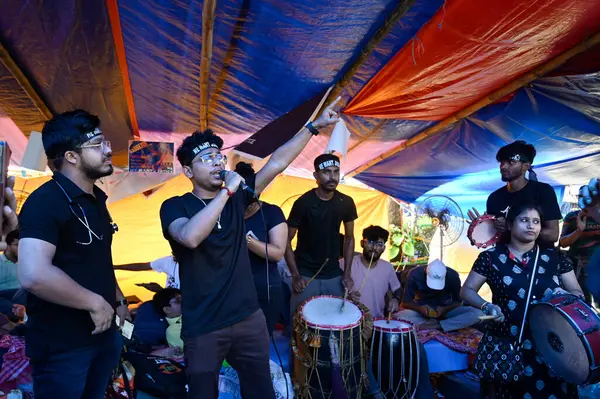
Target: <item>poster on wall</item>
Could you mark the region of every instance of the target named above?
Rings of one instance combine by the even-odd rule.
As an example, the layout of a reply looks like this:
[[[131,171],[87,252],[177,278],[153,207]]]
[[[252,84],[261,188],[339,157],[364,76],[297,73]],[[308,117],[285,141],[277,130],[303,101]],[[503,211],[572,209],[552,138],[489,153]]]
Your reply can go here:
[[[130,140],[128,147],[128,164],[130,172],[143,172],[170,173],[174,173],[174,143],[154,142],[134,140]]]

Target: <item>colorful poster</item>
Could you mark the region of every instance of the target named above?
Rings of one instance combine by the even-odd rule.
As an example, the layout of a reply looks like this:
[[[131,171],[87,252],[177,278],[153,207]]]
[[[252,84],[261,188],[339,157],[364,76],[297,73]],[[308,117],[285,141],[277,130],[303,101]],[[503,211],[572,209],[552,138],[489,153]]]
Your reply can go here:
[[[128,163],[130,172],[145,172],[168,173],[173,173],[174,169],[174,143],[139,141],[129,141],[128,150]]]

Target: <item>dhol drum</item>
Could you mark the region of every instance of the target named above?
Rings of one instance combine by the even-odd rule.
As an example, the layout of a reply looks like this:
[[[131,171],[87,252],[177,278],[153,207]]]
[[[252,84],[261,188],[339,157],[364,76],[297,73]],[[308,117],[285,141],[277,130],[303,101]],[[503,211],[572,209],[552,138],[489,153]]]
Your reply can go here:
[[[416,328],[411,322],[402,320],[374,319],[373,336],[370,348],[370,359],[373,373],[383,395],[388,399],[412,398],[417,390],[420,362],[420,352]]]
[[[314,399],[347,398],[353,399],[361,397],[366,379],[366,357],[368,353],[364,345],[370,328],[363,329],[370,316],[365,319],[366,307],[346,300],[342,311],[343,298],[328,296],[316,296],[305,301],[300,307],[294,320],[294,333],[292,339],[292,347],[294,354],[294,379],[298,398]]]
[[[478,248],[486,248],[496,244],[500,238],[500,234],[496,229],[494,225],[495,217],[492,215],[485,214],[476,219],[470,224],[467,235],[472,245]]]
[[[600,381],[600,318],[597,312],[578,297],[571,295],[557,295],[548,300],[536,301],[532,302],[528,315],[528,319],[533,341],[544,363],[557,375],[567,381],[579,385],[584,385]]]

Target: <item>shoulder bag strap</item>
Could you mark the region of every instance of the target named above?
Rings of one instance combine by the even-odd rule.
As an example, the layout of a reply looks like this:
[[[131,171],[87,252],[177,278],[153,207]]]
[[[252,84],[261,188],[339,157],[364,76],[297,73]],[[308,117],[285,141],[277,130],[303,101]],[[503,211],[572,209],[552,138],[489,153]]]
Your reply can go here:
[[[519,337],[517,345],[521,344],[524,328],[525,322],[527,318],[527,315],[534,282],[537,270],[539,255],[539,246],[537,246],[536,252],[536,256],[532,272],[528,291],[527,295],[526,304],[522,324],[520,330]]]

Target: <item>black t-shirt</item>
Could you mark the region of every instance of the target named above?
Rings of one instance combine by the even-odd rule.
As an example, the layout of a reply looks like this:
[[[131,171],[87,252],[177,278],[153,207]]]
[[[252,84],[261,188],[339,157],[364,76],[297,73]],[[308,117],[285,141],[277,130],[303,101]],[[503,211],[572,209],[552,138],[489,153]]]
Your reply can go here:
[[[111,248],[113,232],[105,202],[107,197],[101,189],[94,187],[94,196],[87,194],[61,173],[55,173],[53,179],[42,185],[27,198],[19,215],[20,231],[20,239],[33,238],[45,241],[56,246],[56,252],[52,263],[83,287],[100,295],[113,307],[116,303],[116,282],[113,266]],[[27,348],[27,356],[34,357],[104,343],[106,338],[115,330],[114,322],[110,330],[98,335],[90,335],[94,328],[94,324],[88,312],[51,303],[29,293],[27,300],[28,319],[26,332]],[[95,238],[69,208],[69,201],[56,182],[62,186],[74,202],[72,209],[82,221],[86,219],[90,229],[103,240]]]
[[[262,211],[264,215],[264,221],[260,210],[245,221],[246,233],[251,231],[260,241],[269,243],[268,232],[273,228],[287,221],[282,211],[278,206],[262,202]],[[266,272],[266,260],[249,251],[249,255],[251,266],[258,295],[261,301],[267,300],[266,289],[267,285]],[[269,261],[269,284],[272,286],[281,284],[281,278],[277,269],[277,262]]]
[[[499,217],[506,217],[509,208],[515,205],[525,203],[532,203],[540,207],[543,211],[545,220],[560,220],[562,217],[560,209],[554,189],[549,184],[529,180],[527,184],[521,190],[514,192],[509,192],[506,186],[502,187],[494,192],[488,197],[487,204],[487,213]]]
[[[420,306],[428,305],[433,308],[441,306],[447,306],[462,301],[460,297],[461,283],[458,272],[450,268],[446,268],[445,287],[441,290],[433,290],[427,286],[426,277],[426,270],[427,266],[419,266],[414,268],[409,272],[403,298],[403,302],[410,302]]]
[[[169,242],[175,256],[179,263],[180,288],[182,293],[182,336],[193,337],[212,332],[232,325],[243,320],[259,309],[250,263],[245,233],[244,213],[245,203],[243,191],[239,189],[226,203],[220,218],[221,229],[216,225],[206,239],[196,249],[190,249],[179,244],[170,237],[168,229],[172,222],[180,218],[190,219],[205,207],[201,200],[190,193],[168,199],[162,205],[160,212],[163,233]],[[245,180],[249,187],[254,187],[254,176]],[[211,199],[205,199],[206,204],[210,204]]]
[[[353,221],[358,218],[356,207],[352,198],[335,190],[332,200],[326,201],[320,200],[313,188],[295,201],[288,219],[289,227],[298,229],[298,239],[295,256],[299,272],[303,277],[313,277],[328,258],[327,262],[316,279],[327,279],[340,276],[341,272],[338,261],[341,251],[339,234],[341,224]]]

